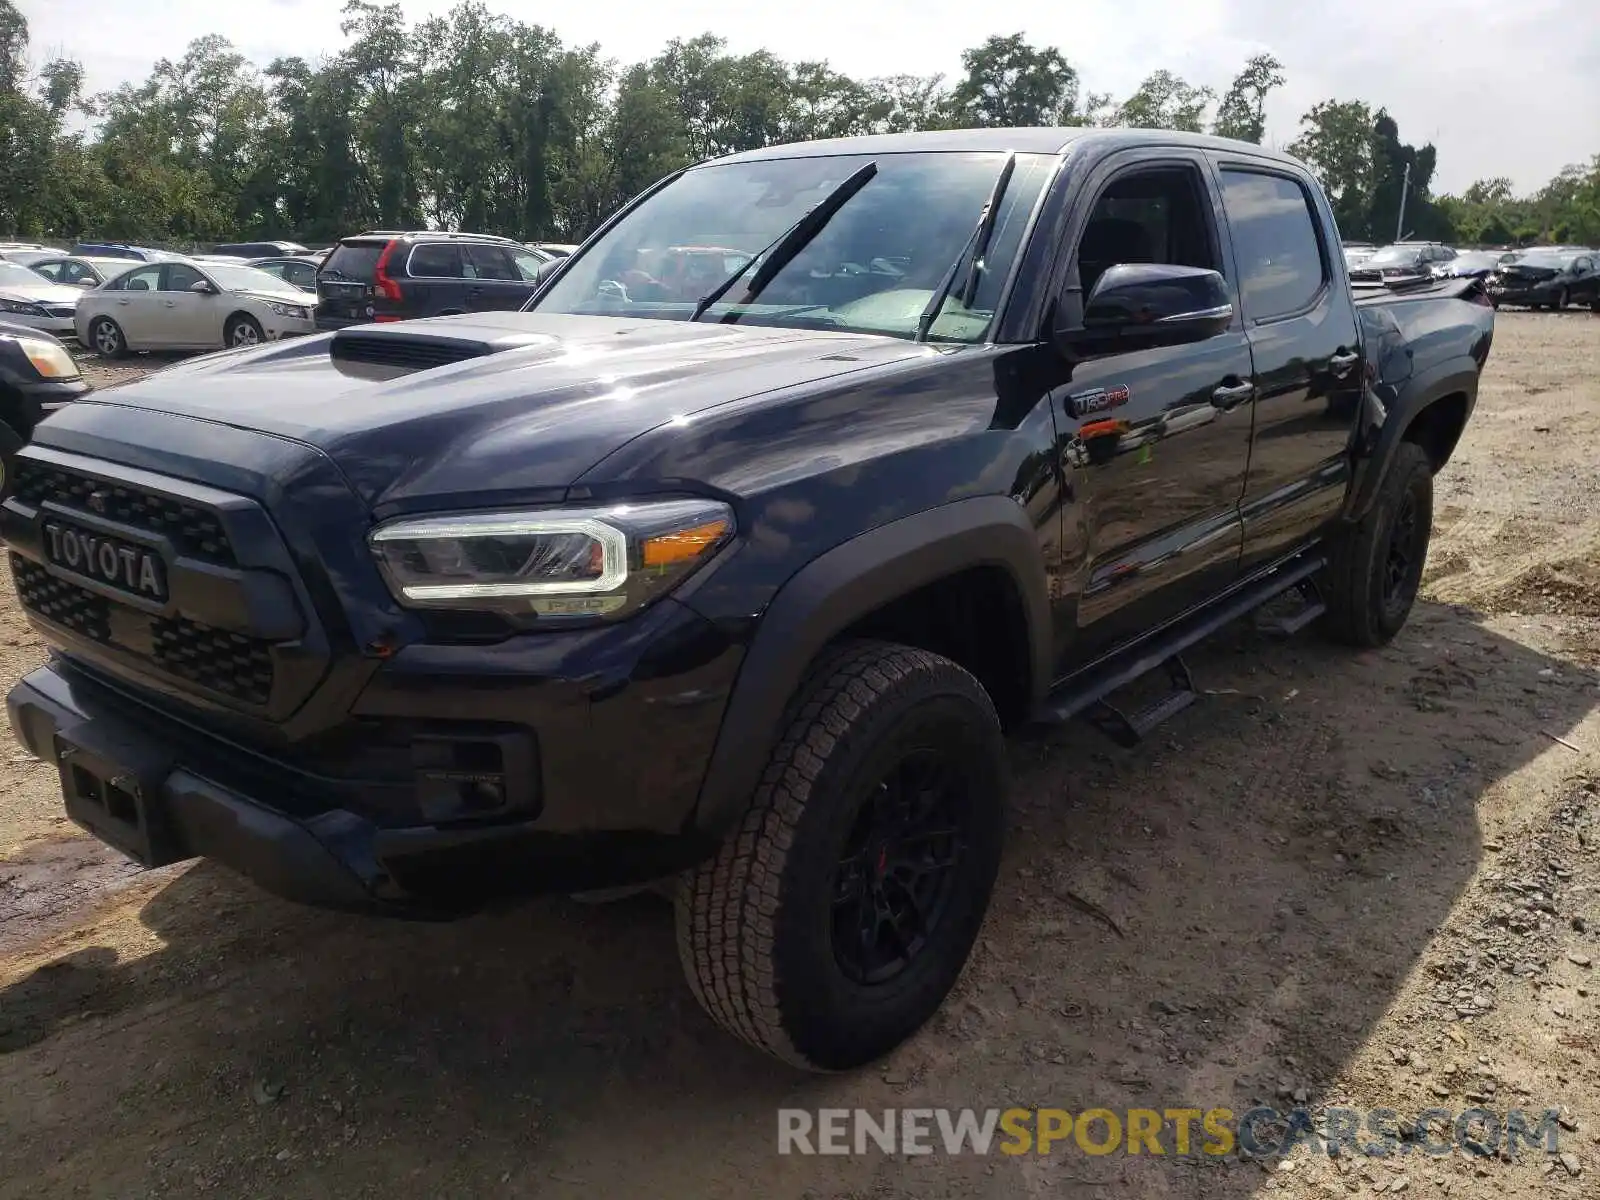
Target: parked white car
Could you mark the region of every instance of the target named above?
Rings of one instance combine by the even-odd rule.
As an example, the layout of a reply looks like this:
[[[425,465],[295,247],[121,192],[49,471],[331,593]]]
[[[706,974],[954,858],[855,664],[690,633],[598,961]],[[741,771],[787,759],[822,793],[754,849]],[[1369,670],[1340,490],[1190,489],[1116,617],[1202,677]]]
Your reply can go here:
[[[0,263],[0,319],[44,330],[56,336],[72,336],[75,329],[74,319],[78,303],[83,294],[81,290],[55,283],[27,267],[7,261]]]
[[[268,273],[247,266],[181,260],[143,264],[80,296],[75,325],[80,341],[108,358],[139,350],[197,350],[249,345],[314,332],[313,305],[304,293]]]

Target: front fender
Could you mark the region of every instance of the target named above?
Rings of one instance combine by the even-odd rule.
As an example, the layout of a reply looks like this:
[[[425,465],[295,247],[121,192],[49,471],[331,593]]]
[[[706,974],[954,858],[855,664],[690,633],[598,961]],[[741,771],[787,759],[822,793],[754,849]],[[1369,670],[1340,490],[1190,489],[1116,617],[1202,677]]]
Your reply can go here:
[[[800,570],[777,592],[760,619],[734,685],[696,809],[695,825],[718,837],[732,827],[748,803],[781,730],[787,708],[817,654],[849,626],[888,603],[936,581],[978,566],[1005,569],[1016,587],[1027,626],[1031,698],[1040,699],[1050,675],[1050,614],[1047,584],[1038,538],[1025,510],[1010,497],[994,495],[955,501],[878,527],[828,550]]]

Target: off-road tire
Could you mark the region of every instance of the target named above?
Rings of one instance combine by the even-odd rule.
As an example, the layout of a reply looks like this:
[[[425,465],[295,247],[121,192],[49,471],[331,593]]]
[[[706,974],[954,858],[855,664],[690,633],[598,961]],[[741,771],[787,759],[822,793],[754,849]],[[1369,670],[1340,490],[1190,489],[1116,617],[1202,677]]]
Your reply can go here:
[[[1332,543],[1329,564],[1321,581],[1328,610],[1322,621],[1323,630],[1335,640],[1357,647],[1376,647],[1388,643],[1404,625],[1416,600],[1431,533],[1433,493],[1433,467],[1423,447],[1411,442],[1400,443],[1369,513],[1358,523],[1345,529]],[[1400,588],[1386,589],[1386,574],[1398,522],[1410,502],[1416,532]]]
[[[1004,741],[991,699],[973,675],[946,659],[922,649],[856,640],[821,654],[787,708],[784,726],[749,809],[713,858],[680,877],[675,903],[679,955],[695,997],[718,1024],[736,1036],[794,1066],[817,1071],[846,1070],[881,1057],[920,1028],[938,1009],[961,972],[983,919],[999,863],[1008,783]],[[946,905],[920,953],[885,983],[858,983],[842,967],[834,942],[837,859],[884,767],[906,753],[921,753],[935,735],[950,749],[948,760],[959,763],[970,804],[963,852],[956,857]]]

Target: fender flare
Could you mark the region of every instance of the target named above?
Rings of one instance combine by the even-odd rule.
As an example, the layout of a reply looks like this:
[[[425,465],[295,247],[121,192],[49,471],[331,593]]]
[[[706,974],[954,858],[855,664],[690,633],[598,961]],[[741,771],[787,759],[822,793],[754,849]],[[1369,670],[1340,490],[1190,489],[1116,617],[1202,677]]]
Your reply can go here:
[[[1357,462],[1343,517],[1352,523],[1361,520],[1371,508],[1381,483],[1391,466],[1397,449],[1420,414],[1434,403],[1448,396],[1462,394],[1466,396],[1468,419],[1475,405],[1481,372],[1475,360],[1469,356],[1447,360],[1404,382],[1395,400],[1388,405],[1369,452]]]
[[[785,712],[813,660],[836,635],[867,614],[928,584],[975,567],[997,567],[1007,571],[1021,598],[1028,642],[1031,697],[1040,699],[1051,675],[1051,615],[1040,539],[1024,508],[1009,496],[990,495],[957,501],[882,525],[830,549],[799,570],[768,602],[732,688],[692,821],[698,829],[719,837],[735,824],[754,793],[785,718]]]

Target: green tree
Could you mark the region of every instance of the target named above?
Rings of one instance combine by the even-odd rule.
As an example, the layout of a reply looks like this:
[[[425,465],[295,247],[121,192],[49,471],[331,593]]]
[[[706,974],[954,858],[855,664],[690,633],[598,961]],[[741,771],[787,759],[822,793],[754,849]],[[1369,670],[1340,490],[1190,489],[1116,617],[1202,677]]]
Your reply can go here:
[[[948,103],[963,124],[990,127],[1021,127],[1063,124],[1076,115],[1079,89],[1078,74],[1055,48],[1034,48],[1020,33],[1007,36],[993,36],[980,46],[965,51],[962,56],[965,77],[958,82]]]
[[[1193,86],[1169,70],[1158,70],[1145,79],[1130,97],[1117,106],[1109,121],[1116,126],[1201,132],[1205,125],[1205,114],[1215,95],[1211,88]]]
[[[1364,102],[1327,100],[1314,105],[1301,119],[1301,134],[1289,147],[1289,152],[1307,163],[1317,175],[1329,197],[1341,233],[1348,238],[1365,238],[1373,236],[1370,226],[1370,202],[1373,178],[1372,111]]]
[[[1269,53],[1251,57],[1234,81],[1220,103],[1212,131],[1215,135],[1261,144],[1265,132],[1265,103],[1267,95],[1285,83],[1282,63]]]

